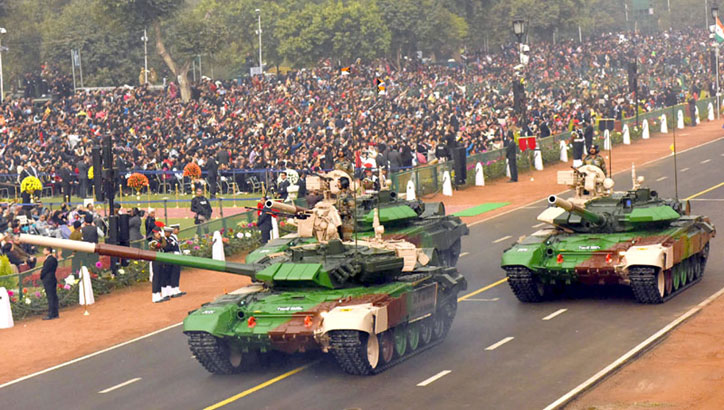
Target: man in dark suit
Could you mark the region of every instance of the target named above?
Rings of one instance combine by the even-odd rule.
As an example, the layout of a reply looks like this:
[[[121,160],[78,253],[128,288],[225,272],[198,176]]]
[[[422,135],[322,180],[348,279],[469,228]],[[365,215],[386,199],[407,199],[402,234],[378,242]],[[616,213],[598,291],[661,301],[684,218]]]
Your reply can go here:
[[[280,174],[280,179],[281,179],[278,185],[278,193],[280,197],[285,202],[288,196],[288,189],[291,184],[289,180],[287,178],[287,174],[284,170]]]
[[[216,195],[218,175],[218,170],[219,166],[213,156],[209,155],[207,158],[207,165],[206,163],[207,171],[207,180],[209,185],[210,199],[215,199]]]
[[[99,241],[98,229],[94,224],[92,215],[86,214],[84,218],[84,225],[81,230],[82,236],[82,241],[87,242],[94,243],[98,243]]]
[[[43,253],[46,257],[41,270],[40,278],[43,284],[47,298],[48,304],[48,315],[42,319],[44,320],[51,320],[59,317],[58,308],[57,285],[56,270],[58,265],[56,257],[53,254],[52,248],[47,247],[43,249]]]
[[[518,182],[517,161],[517,155],[518,147],[515,141],[513,133],[511,130],[509,130],[505,146],[505,150],[506,158],[508,162],[508,166],[510,171],[510,178],[511,178],[508,182]]]
[[[61,179],[61,183],[63,198],[63,202],[69,203],[71,199],[72,186],[73,178],[73,174],[68,163],[64,163],[58,173]]]
[[[259,213],[257,223],[258,228],[261,230],[261,245],[266,244],[270,240],[273,227],[270,213],[268,213],[272,210],[264,205]],[[266,197],[262,200],[266,203]]]

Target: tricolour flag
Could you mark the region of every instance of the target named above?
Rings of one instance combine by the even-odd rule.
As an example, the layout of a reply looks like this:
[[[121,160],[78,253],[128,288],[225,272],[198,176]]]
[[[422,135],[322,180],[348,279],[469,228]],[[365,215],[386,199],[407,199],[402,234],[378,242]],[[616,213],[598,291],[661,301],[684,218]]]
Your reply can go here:
[[[714,31],[715,37],[718,43],[720,43],[724,42],[724,26],[719,18],[717,16],[716,20],[716,24],[714,28]]]

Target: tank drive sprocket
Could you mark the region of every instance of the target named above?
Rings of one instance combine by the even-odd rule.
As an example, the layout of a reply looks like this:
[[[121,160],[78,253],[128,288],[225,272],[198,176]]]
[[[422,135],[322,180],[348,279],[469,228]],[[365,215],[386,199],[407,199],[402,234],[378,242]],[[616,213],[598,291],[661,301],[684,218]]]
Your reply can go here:
[[[220,339],[210,334],[203,332],[188,332],[188,343],[191,351],[194,356],[203,367],[211,373],[228,375],[238,373],[242,371],[244,363],[242,353],[234,350],[226,343]]]
[[[528,268],[521,266],[507,266],[505,269],[508,279],[509,286],[517,298],[522,302],[531,303],[535,303],[543,301],[547,298],[549,292],[547,286],[534,277],[533,272]]]

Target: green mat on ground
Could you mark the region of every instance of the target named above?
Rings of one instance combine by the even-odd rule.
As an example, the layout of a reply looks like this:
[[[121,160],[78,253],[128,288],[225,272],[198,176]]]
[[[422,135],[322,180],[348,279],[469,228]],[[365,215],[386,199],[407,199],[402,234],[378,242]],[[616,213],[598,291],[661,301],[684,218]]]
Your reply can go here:
[[[467,217],[476,216],[510,204],[509,202],[497,202],[495,203],[486,203],[479,205],[460,211],[453,213],[453,215],[460,217]]]

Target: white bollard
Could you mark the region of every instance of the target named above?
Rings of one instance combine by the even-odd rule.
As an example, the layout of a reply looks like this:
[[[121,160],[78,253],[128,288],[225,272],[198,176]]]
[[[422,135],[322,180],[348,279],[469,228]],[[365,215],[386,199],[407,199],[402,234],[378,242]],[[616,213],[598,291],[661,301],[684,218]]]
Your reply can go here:
[[[699,110],[697,105],[695,105],[695,124],[698,125],[700,124],[700,119]]]
[[[443,183],[442,192],[444,196],[452,196],[453,194],[451,179],[450,173],[446,170],[443,174]]]
[[[279,229],[278,222],[276,217],[272,217],[272,230],[271,234],[270,239],[275,239],[279,238]]]
[[[536,170],[541,171],[544,169],[543,165],[542,154],[539,146],[534,151],[534,165]]]
[[[10,303],[10,299],[7,291],[4,287],[0,287],[0,329],[12,328],[14,325]]]
[[[86,266],[82,266],[80,272],[79,295],[79,305],[90,305],[94,304],[94,297],[90,274]]]
[[[611,143],[610,132],[607,128],[605,131],[604,129],[604,140],[603,149],[606,150],[610,150],[611,148]]]
[[[631,143],[630,133],[629,128],[627,124],[624,124],[623,127],[622,131],[623,137],[622,135],[623,140],[623,144],[628,145],[632,144]]]
[[[222,238],[220,231],[214,231],[212,238],[212,259],[221,261],[225,261],[225,256]]]
[[[406,200],[416,200],[416,195],[415,184],[413,180],[411,179],[410,181],[409,179],[406,188]]]
[[[642,126],[642,139],[648,139],[650,138],[649,125],[647,120],[644,120]]]
[[[566,141],[562,140],[561,142],[560,140],[560,161],[566,163],[568,162],[568,147]]]
[[[714,110],[712,102],[708,103],[707,110],[708,111],[707,116],[708,121],[714,121],[715,117],[714,114]]]
[[[475,185],[478,186],[484,186],[485,184],[484,172],[483,168],[482,163],[478,162],[476,165],[475,170],[476,174],[475,179]]]
[[[509,179],[511,176],[509,162],[507,158],[506,159],[506,175]]]
[[[662,114],[661,119],[661,125],[660,132],[665,134],[668,133],[668,129],[667,118],[665,114]]]
[[[677,117],[677,128],[680,129],[684,129],[684,114],[682,110],[678,110]]]

